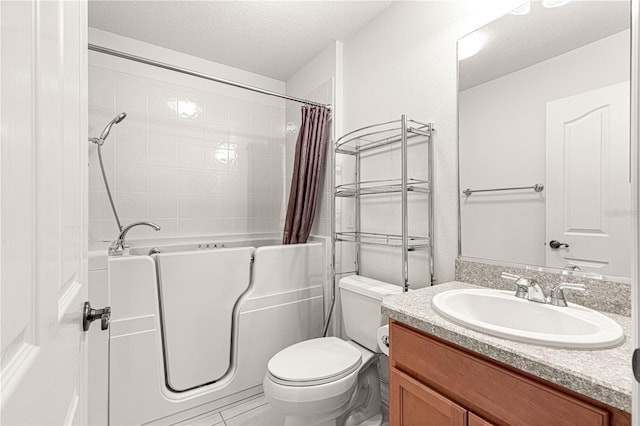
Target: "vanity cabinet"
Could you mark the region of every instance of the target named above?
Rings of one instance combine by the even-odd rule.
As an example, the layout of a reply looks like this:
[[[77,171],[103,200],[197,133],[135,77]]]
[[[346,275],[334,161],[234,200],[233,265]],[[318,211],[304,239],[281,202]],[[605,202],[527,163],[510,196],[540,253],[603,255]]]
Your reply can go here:
[[[439,425],[465,425],[476,426],[499,425],[531,425],[622,426],[631,424],[629,414],[526,373],[392,320],[390,326],[390,426]]]

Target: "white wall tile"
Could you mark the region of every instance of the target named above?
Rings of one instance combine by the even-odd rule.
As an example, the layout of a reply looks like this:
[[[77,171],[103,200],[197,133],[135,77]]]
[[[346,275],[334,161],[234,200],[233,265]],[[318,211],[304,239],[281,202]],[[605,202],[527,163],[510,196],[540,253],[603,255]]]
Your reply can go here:
[[[227,173],[221,172],[216,172],[201,170],[178,170],[178,193],[189,193],[212,194],[221,194],[225,193],[227,182]]]
[[[148,163],[147,149],[146,132],[139,135],[118,135],[118,146],[116,152],[116,162],[119,164],[124,164],[147,165]]]
[[[98,136],[115,114],[123,111],[127,113],[127,119],[114,127],[103,148],[106,170],[123,221],[144,220],[157,222],[162,228],[162,236],[199,235],[238,232],[280,232],[285,180],[275,175],[281,174],[286,151],[284,136],[284,103],[279,107],[217,93],[219,86],[194,78],[192,87],[170,81],[161,81],[146,75],[135,75],[119,61],[114,60],[110,68],[90,66],[90,90],[89,126],[91,136]],[[90,239],[112,239],[117,233],[106,198],[94,144],[89,149],[90,200]],[[130,234],[130,238],[157,236],[152,229],[140,228]],[[252,194],[260,198],[252,201]],[[271,166],[275,157],[277,166]]]
[[[256,136],[252,138],[250,145],[250,149],[252,154],[263,156],[271,156],[271,138],[259,136]]]
[[[184,120],[202,123],[204,120],[205,107],[204,102],[204,93],[199,94],[194,91],[185,91],[181,90],[178,92],[177,115],[179,120]]]
[[[230,150],[228,157],[228,170],[232,172],[239,172],[246,173],[250,171],[251,153],[244,151]]]
[[[222,146],[212,147],[204,146],[204,167],[208,170],[225,172],[229,170],[229,150],[226,146]],[[237,157],[236,151],[233,151],[233,158]]]
[[[229,110],[229,126],[242,131],[249,134],[251,126],[251,117],[250,113],[251,109],[251,103],[244,101],[238,101],[237,103],[229,105],[228,112]]]
[[[161,231],[157,231],[164,237],[179,236],[178,229],[178,220],[175,218],[171,219],[154,217],[152,212],[150,212],[151,216],[150,217],[150,221],[156,224],[161,227]]]
[[[89,173],[89,191],[104,191],[105,187],[101,170],[99,163],[97,158],[93,159],[90,158]],[[104,163],[106,176],[113,190],[113,186],[115,181],[115,165],[112,163]]]
[[[219,99],[215,96],[209,95],[206,98],[205,112],[204,119],[206,123],[208,123],[219,126],[225,126],[225,127],[229,125],[229,104]]]
[[[229,172],[228,175],[227,189],[227,193],[231,195],[241,196],[245,196],[249,194],[249,180],[247,175],[243,173]]]
[[[134,75],[123,73],[115,73],[115,103],[117,111],[124,112],[128,114],[141,113],[146,113],[147,109],[147,79]]]
[[[249,233],[250,231],[250,226],[248,218],[242,217],[236,218],[231,218],[227,220],[228,225],[228,233],[238,234]]]
[[[89,237],[90,241],[111,241],[116,240],[119,232],[115,219],[109,220],[93,220],[89,221]]]
[[[273,217],[271,205],[271,198],[263,196],[252,196],[250,200],[250,212],[252,217],[257,217],[262,218]]]
[[[250,169],[252,174],[266,175],[270,176],[272,171],[271,162],[271,155],[261,155],[252,153],[250,158],[251,162]]]
[[[247,219],[250,215],[250,198],[239,196],[229,195],[227,196],[221,197],[220,201],[222,208],[221,213],[221,217],[240,218]]]
[[[251,136],[258,138],[270,138],[272,133],[271,130],[271,107],[264,105],[253,105],[251,112]]]
[[[191,194],[178,194],[178,215],[182,218],[214,218],[219,216],[219,198],[213,195]]]
[[[111,209],[106,191],[89,191],[89,208],[92,213],[92,218],[95,220],[107,220],[113,217],[113,214]]]
[[[92,66],[91,65],[89,75],[89,87],[95,88],[88,93],[88,102],[89,106],[106,107],[110,109],[113,109],[115,105],[114,80],[114,72],[110,70],[98,67]]]
[[[148,163],[152,166],[156,166],[175,167],[177,163],[177,146],[175,142],[161,137],[155,137],[154,133],[149,133],[148,152]]]
[[[204,169],[204,146],[192,145],[193,144],[177,143],[177,165],[180,167],[198,169]]]
[[[215,219],[199,219],[183,218],[178,221],[178,233],[182,235],[212,235],[216,233],[216,225],[217,223]],[[227,233],[226,231],[221,233]]]
[[[148,183],[149,172],[148,167],[142,166],[123,164],[116,164],[115,172],[115,191],[127,191],[144,192],[148,191],[149,186]]]
[[[178,191],[178,172],[175,168],[157,167],[149,167],[149,192],[174,193]]]
[[[203,145],[205,138],[205,128],[204,124],[201,120],[197,120],[178,118],[177,135],[178,142],[182,143],[198,145]]]
[[[150,117],[161,119],[177,119],[177,87],[171,84],[154,80],[149,80],[148,87],[148,113]]]
[[[286,170],[285,163],[285,159],[282,155],[277,157],[271,157],[270,165],[271,167],[271,174],[274,176],[285,176]],[[289,159],[290,162],[293,159]]]
[[[267,175],[255,174],[250,174],[250,192],[251,196],[262,196],[269,195],[273,194],[272,186],[273,182],[271,176]]]
[[[178,197],[176,193],[148,193],[148,213],[150,217],[166,219],[171,218],[177,218],[178,206]]]
[[[148,217],[148,193],[144,192],[125,192],[119,191],[114,193],[115,203],[120,217],[124,218],[144,220]]]

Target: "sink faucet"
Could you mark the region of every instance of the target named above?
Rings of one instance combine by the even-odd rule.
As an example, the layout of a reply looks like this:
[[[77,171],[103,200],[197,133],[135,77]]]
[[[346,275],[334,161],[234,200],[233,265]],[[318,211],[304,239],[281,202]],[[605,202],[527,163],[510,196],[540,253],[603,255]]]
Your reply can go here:
[[[155,231],[159,231],[161,228],[157,224],[150,222],[136,222],[125,226],[122,229],[117,240],[114,241],[109,248],[108,253],[111,256],[118,256],[122,255],[125,247],[125,238],[128,231],[137,226],[141,226],[142,225],[152,227]]]
[[[542,288],[535,279],[524,277],[504,272],[501,275],[502,278],[513,282],[518,288],[515,295],[517,297],[540,303],[547,303],[547,299],[543,289]]]
[[[524,277],[504,272],[501,275],[502,278],[513,282],[517,286],[516,297],[523,298],[531,301],[550,304],[554,306],[564,307],[568,306],[564,296],[563,290],[571,290],[584,291],[586,287],[583,284],[562,282],[553,289],[548,297],[545,294],[543,289],[534,279]]]
[[[584,284],[574,283],[570,283],[562,282],[557,286],[553,289],[550,295],[547,299],[547,303],[556,306],[560,306],[564,307],[568,306],[564,296],[563,290],[571,290],[584,291],[586,288]]]

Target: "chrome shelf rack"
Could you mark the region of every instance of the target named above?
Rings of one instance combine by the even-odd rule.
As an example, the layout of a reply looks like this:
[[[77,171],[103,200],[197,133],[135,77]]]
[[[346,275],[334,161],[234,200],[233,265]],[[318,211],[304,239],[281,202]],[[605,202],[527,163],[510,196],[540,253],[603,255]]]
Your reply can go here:
[[[432,243],[433,227],[433,199],[432,195],[433,169],[433,138],[434,128],[433,123],[423,123],[409,119],[403,114],[400,119],[364,127],[346,134],[337,140],[334,145],[332,162],[333,166],[332,180],[333,196],[331,200],[332,216],[331,226],[333,259],[332,263],[334,284],[338,275],[349,273],[359,273],[360,255],[360,247],[364,245],[384,246],[402,249],[402,272],[403,290],[407,291],[409,287],[409,253],[416,250],[428,250],[429,284],[434,284]],[[360,198],[373,195],[400,193],[401,200],[402,234],[387,234],[361,231],[360,206]],[[361,181],[361,165],[367,152],[376,153],[384,149],[400,151],[401,176],[395,179]],[[427,194],[428,210],[428,235],[416,236],[408,234],[408,198],[411,193]],[[428,179],[408,178],[407,146],[415,144],[426,144],[428,163]],[[336,199],[347,197],[354,198],[354,230],[346,232],[336,229]],[[336,159],[338,154],[355,156],[355,180],[350,183],[336,185]],[[336,271],[336,243],[346,242],[355,244],[355,262],[354,269],[347,272]]]
[[[385,180],[378,180],[364,181],[357,183],[351,183],[335,186],[335,197],[353,197],[357,196],[382,194],[402,192],[402,179],[387,179]],[[409,178],[407,181],[407,191],[412,192],[430,193],[430,188],[429,181]]]

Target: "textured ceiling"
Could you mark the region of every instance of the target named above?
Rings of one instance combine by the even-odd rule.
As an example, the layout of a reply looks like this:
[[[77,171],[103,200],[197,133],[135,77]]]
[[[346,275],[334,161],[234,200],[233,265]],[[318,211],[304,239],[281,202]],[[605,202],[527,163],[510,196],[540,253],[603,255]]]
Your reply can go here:
[[[149,1],[111,1],[91,0],[89,4],[89,26],[224,64],[281,80],[286,80],[335,40],[343,40],[365,25],[389,5],[391,1]]]
[[[620,1],[604,0],[602,1],[574,1],[558,8],[545,8],[539,1],[531,1],[531,12],[525,16],[506,15],[472,33],[484,41],[485,45],[478,54],[459,62],[459,89],[463,90],[519,70],[629,28],[631,14],[629,1]],[[594,57],[594,65],[599,60]]]

